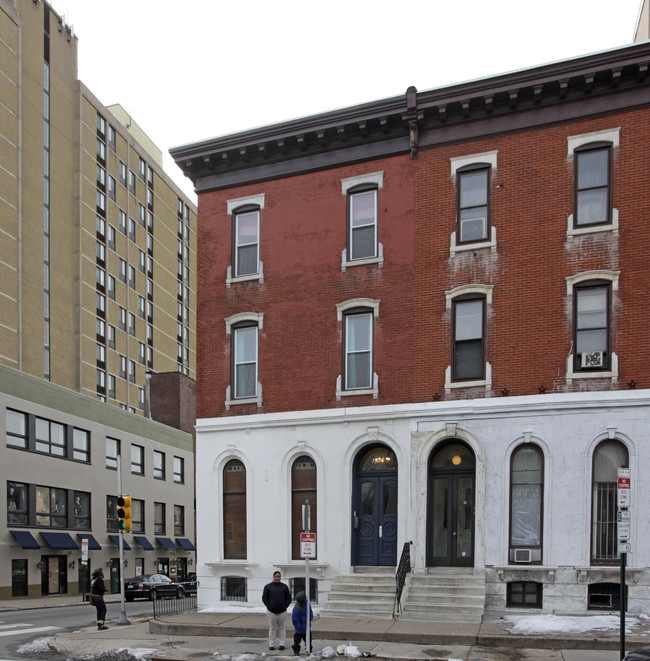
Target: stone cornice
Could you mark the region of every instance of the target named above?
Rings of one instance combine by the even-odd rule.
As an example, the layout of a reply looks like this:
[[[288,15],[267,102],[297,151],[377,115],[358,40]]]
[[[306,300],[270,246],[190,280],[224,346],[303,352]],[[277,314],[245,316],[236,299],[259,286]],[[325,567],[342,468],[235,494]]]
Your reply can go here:
[[[328,424],[361,423],[370,423],[378,420],[407,421],[410,425],[425,426],[447,420],[461,421],[465,419],[477,420],[500,419],[504,417],[525,417],[531,415],[553,415],[585,413],[589,411],[615,410],[621,408],[631,409],[640,408],[650,411],[650,390],[556,393],[510,397],[486,398],[405,404],[337,408],[252,414],[253,415],[197,419],[196,429],[197,435],[208,432],[279,428]]]
[[[174,148],[169,151],[181,169],[193,181],[198,193],[227,188],[401,154],[416,158],[420,149],[435,145],[446,144],[585,119],[650,106],[650,42],[639,44],[422,92],[409,88],[404,96],[394,97]]]

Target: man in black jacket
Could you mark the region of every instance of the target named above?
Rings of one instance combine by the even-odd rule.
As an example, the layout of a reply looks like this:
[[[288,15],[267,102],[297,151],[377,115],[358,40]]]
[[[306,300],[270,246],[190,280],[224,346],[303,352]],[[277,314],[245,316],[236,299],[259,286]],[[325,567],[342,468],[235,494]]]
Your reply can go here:
[[[274,650],[277,642],[280,650],[284,650],[286,641],[286,630],[285,625],[286,611],[292,600],[290,591],[287,585],[281,582],[281,573],[277,570],[273,575],[273,582],[267,584],[263,590],[262,600],[267,610],[267,615],[269,623],[269,650]]]

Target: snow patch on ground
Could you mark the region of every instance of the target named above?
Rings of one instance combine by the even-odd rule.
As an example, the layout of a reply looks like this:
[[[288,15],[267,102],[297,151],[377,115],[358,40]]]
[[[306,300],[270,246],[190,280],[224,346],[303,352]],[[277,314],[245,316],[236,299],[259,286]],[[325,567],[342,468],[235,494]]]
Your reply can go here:
[[[45,652],[50,652],[52,651],[49,645],[49,641],[53,639],[53,637],[42,637],[34,640],[19,647],[17,651],[21,654],[27,655],[32,654],[39,654]]]
[[[508,631],[515,634],[578,634],[598,630],[618,630],[620,623],[619,617],[611,615],[581,617],[563,616],[549,614],[547,615],[519,616],[508,616],[504,619],[514,625]],[[640,621],[634,617],[627,617],[626,622],[626,632],[638,625]]]

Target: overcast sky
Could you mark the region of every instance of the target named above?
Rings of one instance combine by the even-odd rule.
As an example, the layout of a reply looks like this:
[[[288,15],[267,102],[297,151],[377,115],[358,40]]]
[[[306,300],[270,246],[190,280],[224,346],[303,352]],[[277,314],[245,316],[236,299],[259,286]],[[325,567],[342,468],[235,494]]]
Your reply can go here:
[[[326,2],[278,0],[50,0],[54,8],[72,26],[79,40],[79,77],[105,105],[120,103],[163,152],[165,169],[190,195],[193,190],[167,152],[171,147],[281,121],[402,94],[410,85],[425,90],[630,44],[642,0],[547,0],[543,3],[530,0],[372,0],[330,0]]]

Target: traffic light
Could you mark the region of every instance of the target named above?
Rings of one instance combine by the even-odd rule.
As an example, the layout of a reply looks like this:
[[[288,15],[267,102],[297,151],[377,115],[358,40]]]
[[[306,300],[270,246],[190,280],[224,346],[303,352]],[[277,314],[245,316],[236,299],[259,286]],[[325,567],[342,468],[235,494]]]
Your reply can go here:
[[[117,503],[117,515],[119,520],[118,525],[121,532],[130,532],[132,529],[132,513],[131,509],[132,505],[132,500],[130,496],[123,496],[118,496]]]

